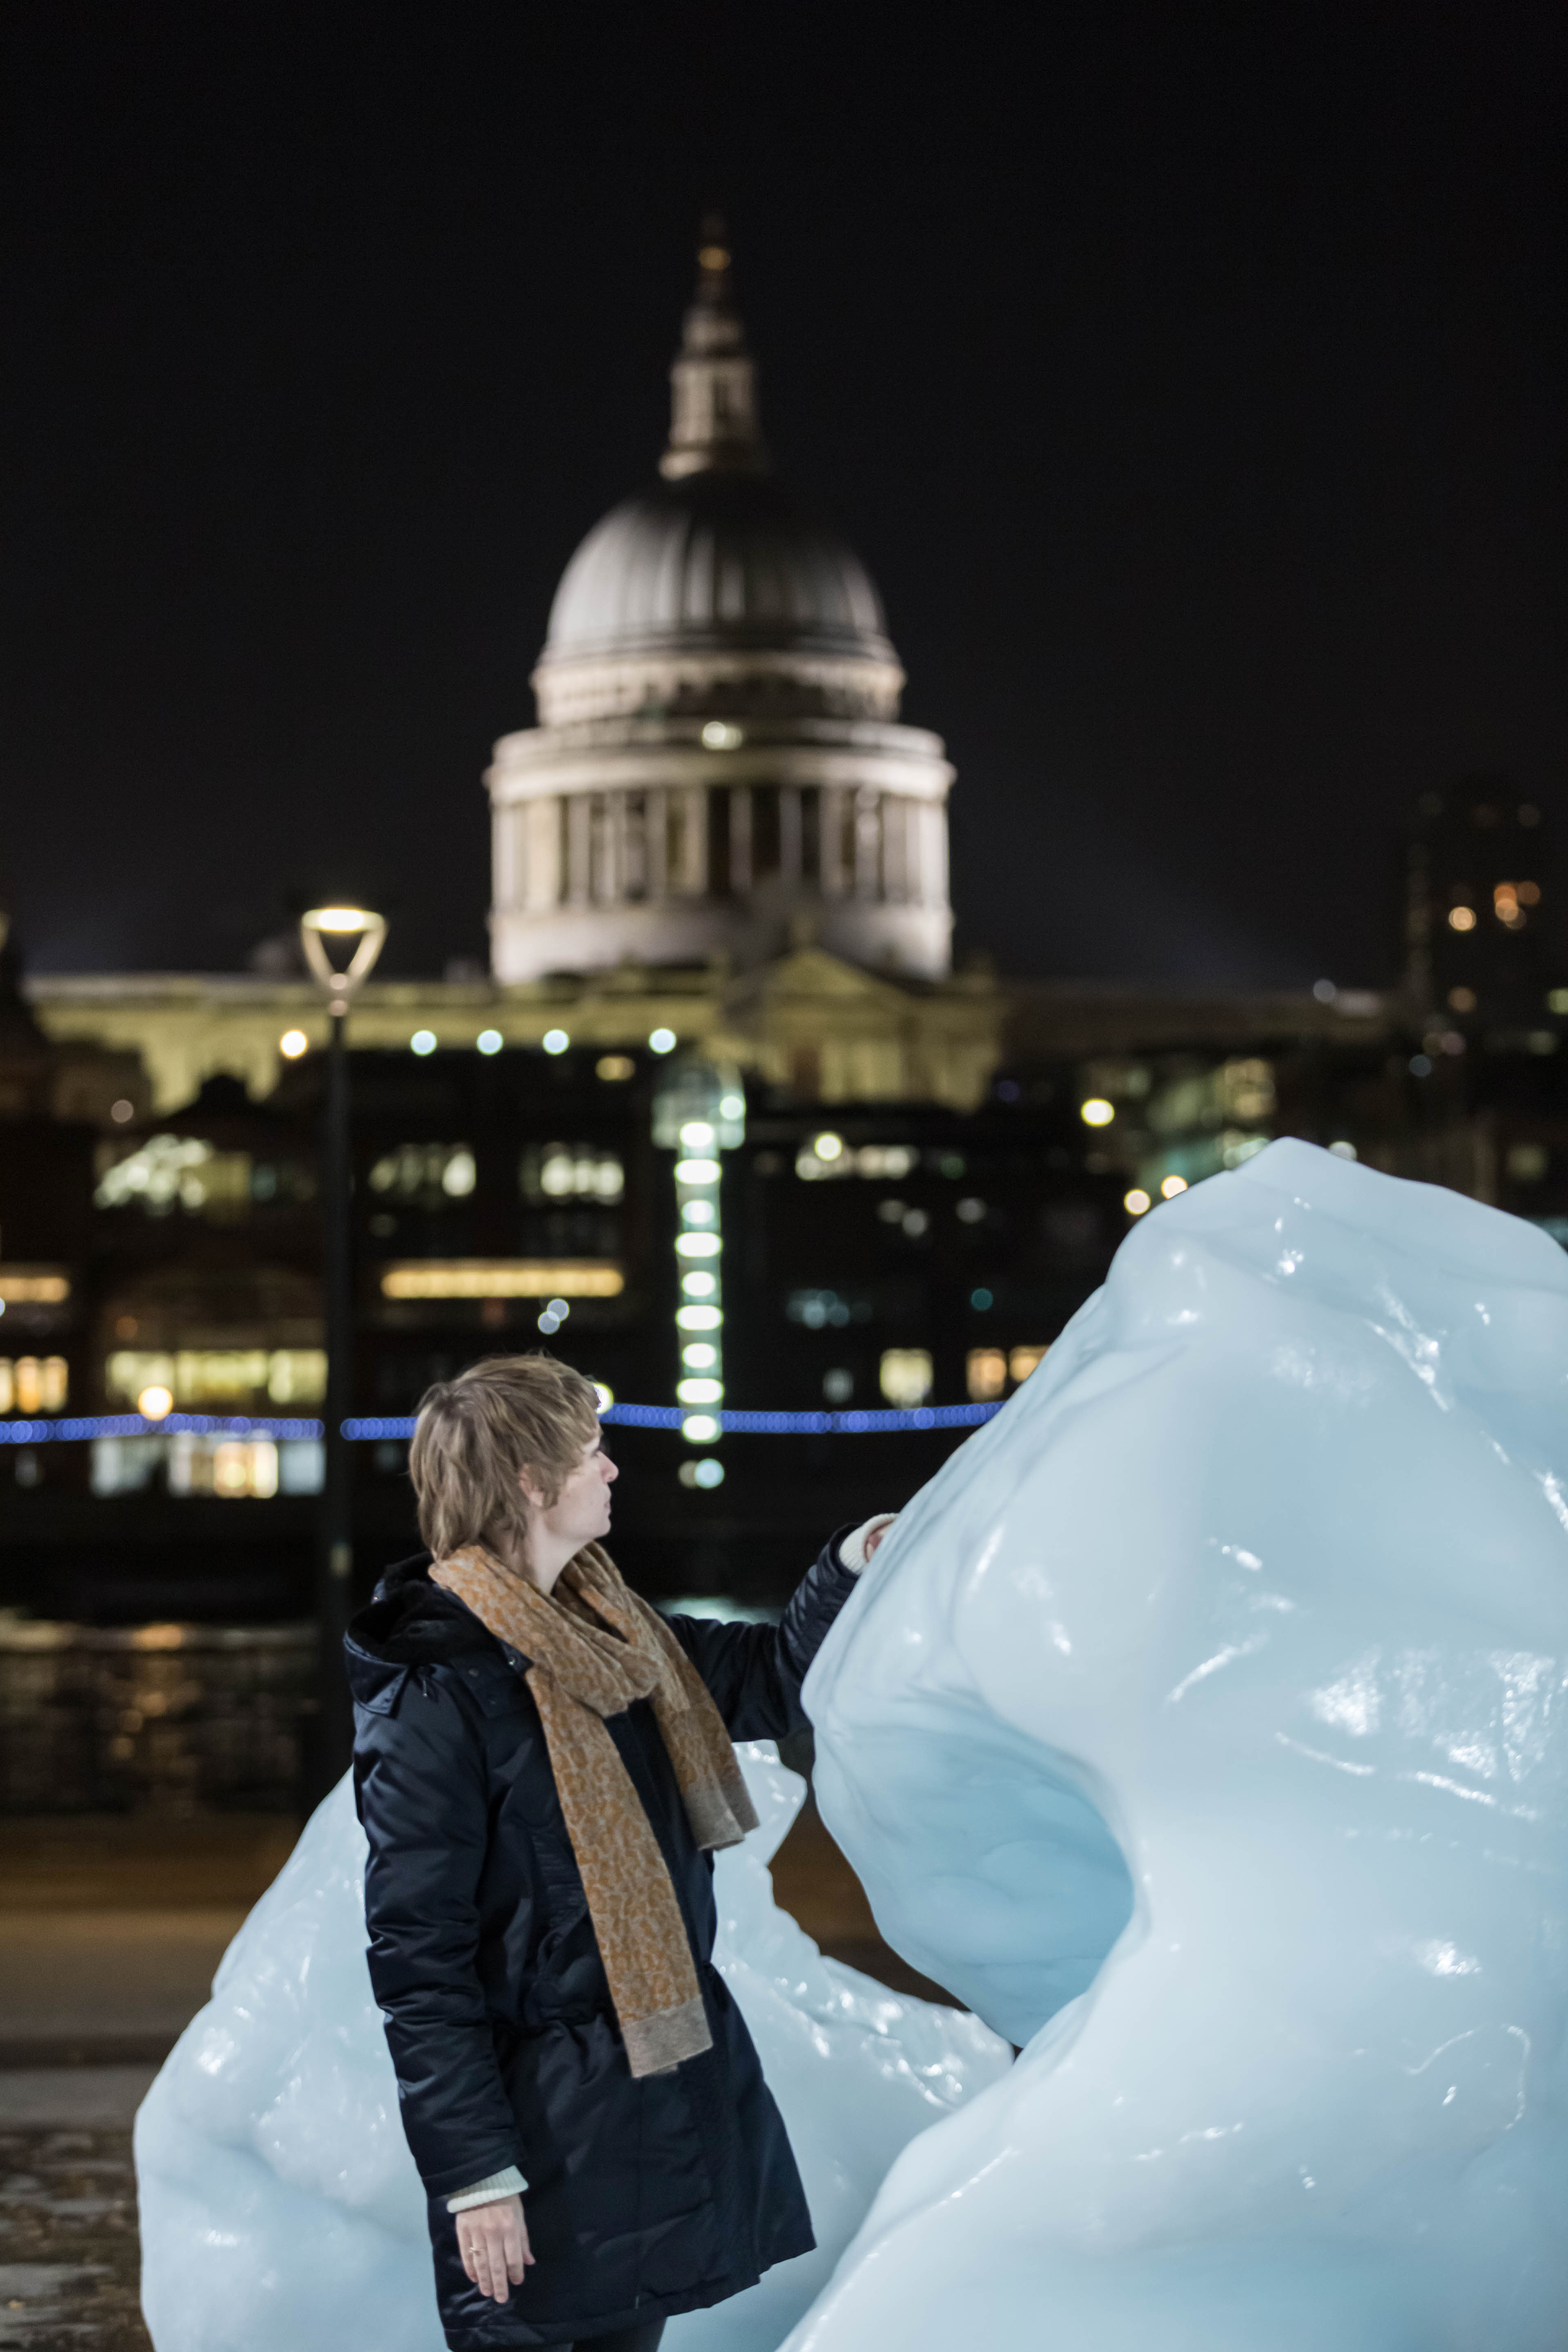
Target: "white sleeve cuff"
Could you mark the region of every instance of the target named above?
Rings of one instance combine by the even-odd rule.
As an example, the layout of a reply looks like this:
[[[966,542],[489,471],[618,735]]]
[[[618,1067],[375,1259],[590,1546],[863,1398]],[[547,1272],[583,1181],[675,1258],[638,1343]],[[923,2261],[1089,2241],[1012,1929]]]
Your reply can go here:
[[[867,1539],[877,1530],[889,1526],[899,1515],[895,1513],[875,1514],[843,1540],[839,1547],[839,1558],[842,1565],[853,1574],[859,1575],[867,1565]]]
[[[527,2184],[517,2167],[511,2166],[447,2197],[445,2200],[447,2211],[454,2214],[480,2205],[526,2192]]]

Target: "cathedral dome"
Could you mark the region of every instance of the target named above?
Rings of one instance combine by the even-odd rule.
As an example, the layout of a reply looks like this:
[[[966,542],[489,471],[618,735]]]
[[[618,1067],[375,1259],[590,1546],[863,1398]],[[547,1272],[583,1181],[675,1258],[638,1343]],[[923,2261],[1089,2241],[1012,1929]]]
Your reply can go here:
[[[868,572],[848,546],[772,478],[755,470],[696,470],[627,499],[603,519],[580,545],[564,572],[551,614],[544,660],[750,649],[805,653],[892,663],[879,597]]]

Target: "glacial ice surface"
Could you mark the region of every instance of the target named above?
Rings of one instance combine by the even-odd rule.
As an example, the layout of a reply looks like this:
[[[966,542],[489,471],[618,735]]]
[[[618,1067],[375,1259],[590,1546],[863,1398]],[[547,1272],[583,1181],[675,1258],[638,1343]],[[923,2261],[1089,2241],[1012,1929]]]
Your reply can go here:
[[[908,2146],[789,2352],[1560,2352],[1568,2339],[1568,1259],[1542,1232],[1444,1190],[1389,1179],[1289,1141],[1147,1215],[1040,1370],[903,1513],[808,1677],[822,1811],[866,1884],[885,1936],[1026,2050],[1009,2074]]]
[[[144,2102],[136,2124],[145,2314],[156,2352],[443,2352],[431,2278],[425,2198],[404,2141],[393,2074],[365,1966],[363,1892],[364,1845],[346,1779],[314,1813],[290,1859],[224,1957],[209,2003],[187,2029]],[[819,2290],[904,2142],[1006,2070],[1011,2053],[976,2018],[900,1996],[827,1958],[773,1901],[767,1863],[795,1814],[805,1786],[765,1742],[738,1750],[762,1822],[742,1846],[715,1859],[721,1927],[715,1958],[746,2018],[800,2161],[819,2245],[724,2305],[671,2322],[665,2352],[772,2352]]]

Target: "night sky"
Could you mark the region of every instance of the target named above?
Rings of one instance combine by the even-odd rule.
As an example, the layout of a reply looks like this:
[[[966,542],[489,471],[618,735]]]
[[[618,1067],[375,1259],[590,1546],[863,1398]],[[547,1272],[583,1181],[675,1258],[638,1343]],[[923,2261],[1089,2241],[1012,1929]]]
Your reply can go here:
[[[319,890],[362,892],[390,913],[389,972],[483,955],[489,842],[479,775],[496,735],[532,721],[528,679],[561,567],[603,509],[653,474],[700,212],[724,206],[780,469],[837,518],[878,578],[910,679],[905,715],[944,734],[961,775],[952,809],[959,943],[1019,972],[1235,983],[1388,978],[1394,841],[1414,796],[1473,771],[1500,772],[1564,821],[1564,12],[1519,0],[1013,7],[376,5],[12,0],[0,25],[4,683],[0,886],[36,970],[232,969]]]

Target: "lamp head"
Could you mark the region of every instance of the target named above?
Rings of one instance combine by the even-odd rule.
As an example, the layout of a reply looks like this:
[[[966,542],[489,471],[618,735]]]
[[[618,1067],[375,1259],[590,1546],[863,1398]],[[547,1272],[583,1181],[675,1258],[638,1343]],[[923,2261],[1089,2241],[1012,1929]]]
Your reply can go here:
[[[332,1013],[346,1012],[350,997],[369,975],[380,953],[388,929],[384,918],[370,910],[348,904],[331,904],[310,909],[300,917],[301,944],[311,974],[328,994]]]

